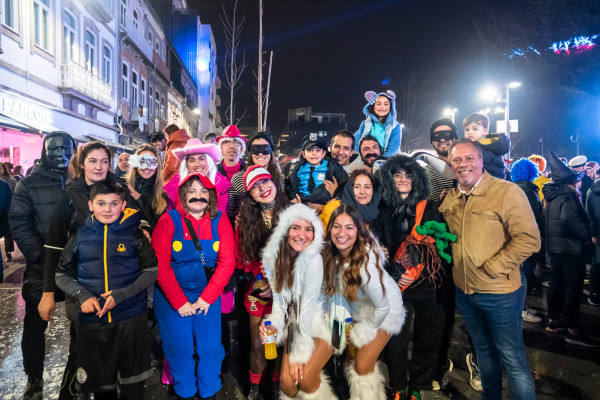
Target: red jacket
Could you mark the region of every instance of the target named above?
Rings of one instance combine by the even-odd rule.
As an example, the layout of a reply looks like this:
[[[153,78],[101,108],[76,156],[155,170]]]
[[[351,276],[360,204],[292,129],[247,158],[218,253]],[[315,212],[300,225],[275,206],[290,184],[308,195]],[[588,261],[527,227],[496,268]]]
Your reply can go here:
[[[168,183],[173,176],[175,174],[179,172],[179,168],[181,163],[177,157],[172,154],[172,150],[185,147],[186,143],[190,138],[188,135],[186,130],[182,129],[174,132],[169,139],[166,144],[166,153],[163,166],[163,178],[165,183]]]
[[[178,311],[188,300],[178,283],[171,265],[171,252],[173,237],[175,229],[172,218],[166,213],[160,218],[152,236],[152,244],[158,260],[158,275],[157,282],[171,306]],[[218,299],[228,282],[235,268],[234,237],[233,231],[227,216],[223,214],[218,223],[219,249],[217,257],[216,270],[206,287],[200,295],[204,301],[211,304]],[[212,239],[210,220],[208,213],[198,220],[185,211],[179,199],[177,199],[176,208],[179,213],[190,220],[195,230],[200,232],[198,239]],[[181,220],[185,237],[192,240],[184,221]]]

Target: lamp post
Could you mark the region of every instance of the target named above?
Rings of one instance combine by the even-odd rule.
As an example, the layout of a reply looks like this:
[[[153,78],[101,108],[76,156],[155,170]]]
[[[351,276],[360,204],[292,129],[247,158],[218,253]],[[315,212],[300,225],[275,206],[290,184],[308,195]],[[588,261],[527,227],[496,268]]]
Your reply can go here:
[[[455,114],[458,110],[456,108],[452,108],[448,107],[449,108],[444,109],[442,116],[451,118],[451,119],[454,124],[455,120]]]
[[[516,88],[520,86],[521,86],[521,82],[518,82],[514,81],[507,84],[506,89],[506,99],[505,118],[506,130],[506,134],[510,142],[511,136],[510,126],[509,111],[509,92],[511,88]],[[511,153],[510,145],[509,144],[509,149],[507,155],[508,160],[510,161],[511,157],[510,153]]]

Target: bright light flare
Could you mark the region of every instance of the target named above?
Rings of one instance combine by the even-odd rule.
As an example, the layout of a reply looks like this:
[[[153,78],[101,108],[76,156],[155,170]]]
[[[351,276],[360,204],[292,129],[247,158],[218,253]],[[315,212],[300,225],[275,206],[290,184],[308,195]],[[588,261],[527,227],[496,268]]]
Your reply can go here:
[[[509,88],[516,88],[522,85],[522,83],[521,82],[513,81],[514,82],[510,82],[508,85]]]
[[[498,90],[495,86],[491,85],[487,85],[481,90],[480,95],[481,99],[487,101],[494,101],[497,99],[498,95]]]
[[[207,71],[209,67],[207,62],[204,60],[198,60],[197,63],[197,67],[199,72],[203,72]]]

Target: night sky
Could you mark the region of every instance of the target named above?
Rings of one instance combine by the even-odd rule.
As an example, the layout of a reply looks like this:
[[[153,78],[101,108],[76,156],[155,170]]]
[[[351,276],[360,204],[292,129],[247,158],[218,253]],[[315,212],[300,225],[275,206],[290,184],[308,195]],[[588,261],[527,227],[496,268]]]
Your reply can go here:
[[[576,147],[569,138],[577,128],[581,139],[581,152],[600,161],[600,37],[595,40],[599,45],[588,51],[557,55],[548,49],[551,43],[576,36],[600,34],[600,2],[591,0],[559,0],[533,3],[525,0],[477,1],[455,1],[427,0],[399,1],[265,0],[263,20],[264,51],[274,51],[268,123],[275,137],[286,128],[288,108],[312,106],[314,112],[345,112],[350,131],[355,131],[363,118],[364,92],[370,90],[393,89],[397,95],[398,121],[407,125],[406,138],[419,138],[412,147],[428,145],[430,123],[441,117],[442,110],[448,106],[457,107],[456,122],[460,129],[463,116],[495,104],[487,104],[478,96],[482,87],[489,81],[501,87],[514,80],[523,82],[522,86],[510,92],[510,117],[519,120],[519,134],[515,135],[513,154],[521,155],[541,152],[540,137],[544,142],[544,151],[554,150],[568,157],[575,156]],[[243,124],[256,124],[255,78],[253,72],[257,70],[258,0],[239,0],[238,16],[246,16],[241,48],[246,51],[247,67],[236,103],[239,113],[246,107],[251,115]],[[219,16],[222,2],[230,13],[234,0],[224,2],[189,0],[190,7],[198,10],[201,22],[211,24],[217,43],[219,74],[223,79],[224,34]],[[527,59],[520,57],[510,60],[506,55],[511,49],[535,47],[542,55],[530,53]],[[223,89],[219,91],[223,112],[229,101],[228,92]]]

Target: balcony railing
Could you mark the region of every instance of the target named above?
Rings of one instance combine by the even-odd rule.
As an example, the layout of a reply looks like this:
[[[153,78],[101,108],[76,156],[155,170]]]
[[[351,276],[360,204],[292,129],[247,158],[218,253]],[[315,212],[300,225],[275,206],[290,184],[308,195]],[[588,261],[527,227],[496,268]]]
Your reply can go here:
[[[145,27],[141,29],[135,25],[133,21],[125,16],[121,15],[120,23],[120,27],[121,31],[127,35],[127,39],[134,44],[141,53],[146,57],[149,62],[153,62],[153,48],[152,44],[148,42],[144,32]]]
[[[112,90],[111,86],[102,81],[99,77],[91,73],[80,65],[76,64],[72,61],[66,61],[61,64],[61,75],[60,86],[63,88],[68,88],[76,90],[106,105],[110,105],[112,98]]]

